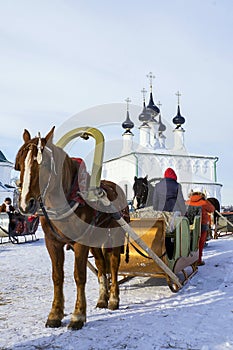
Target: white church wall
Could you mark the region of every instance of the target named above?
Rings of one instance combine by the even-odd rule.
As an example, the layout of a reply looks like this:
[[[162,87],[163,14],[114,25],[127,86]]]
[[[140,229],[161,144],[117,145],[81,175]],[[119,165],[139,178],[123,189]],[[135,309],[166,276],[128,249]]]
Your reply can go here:
[[[0,203],[1,205],[4,201],[6,197],[14,198],[13,197],[13,190],[8,188],[4,186],[5,184],[9,185],[11,181],[11,175],[13,167],[13,165],[9,162],[10,163],[2,162],[0,164]]]
[[[10,184],[11,176],[11,174],[13,167],[11,163],[0,163],[0,180],[2,183],[3,184]]]
[[[124,191],[128,200],[132,200],[133,198],[133,188],[134,178],[137,174],[137,163],[138,161],[135,155],[131,154],[121,158],[115,159],[109,162],[105,162],[103,165],[102,174],[102,178],[108,180],[112,181],[119,185]]]
[[[156,182],[163,177],[164,172],[168,167],[172,167],[176,171],[178,179],[182,186],[184,196],[186,200],[191,190],[197,187],[207,192],[208,197],[215,197],[221,202],[221,184],[215,183],[215,164],[216,158],[196,156],[182,156],[171,154],[141,153],[131,153],[131,154],[106,162],[103,166],[103,177],[113,181],[120,185],[125,191],[128,200],[133,199],[133,190],[134,176],[143,177],[148,176],[148,180],[153,180]]]

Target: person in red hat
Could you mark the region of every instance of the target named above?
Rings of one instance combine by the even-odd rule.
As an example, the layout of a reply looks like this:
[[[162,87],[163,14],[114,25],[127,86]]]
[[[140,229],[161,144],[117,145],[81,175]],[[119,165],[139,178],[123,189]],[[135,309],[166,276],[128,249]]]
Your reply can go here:
[[[186,212],[186,208],[181,185],[177,181],[177,176],[175,172],[172,168],[167,168],[164,173],[164,178],[159,182],[155,186],[153,194],[153,209],[159,211],[165,211],[172,212],[179,211],[183,216]]]

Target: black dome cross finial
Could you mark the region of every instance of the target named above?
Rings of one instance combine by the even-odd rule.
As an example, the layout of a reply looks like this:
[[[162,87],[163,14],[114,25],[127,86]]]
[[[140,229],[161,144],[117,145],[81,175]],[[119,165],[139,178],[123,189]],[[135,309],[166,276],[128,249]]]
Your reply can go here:
[[[131,101],[129,97],[125,99],[126,105],[126,119],[122,124],[123,129],[126,129],[125,134],[132,134],[131,130],[134,126],[134,123],[130,120],[129,113],[129,104]]]
[[[145,106],[145,98],[147,91],[144,87],[141,91],[143,98],[143,106]]]
[[[138,118],[140,119],[138,120],[144,124],[142,125],[148,125],[147,122],[151,120],[151,113],[146,107],[145,101],[145,97],[147,92],[145,88],[144,87],[141,91],[141,92],[143,96],[143,109]]]
[[[149,103],[147,107],[147,109],[151,111],[151,121],[155,121],[154,118],[155,117],[159,114],[160,110],[159,109],[155,104],[153,99],[153,95],[152,91],[153,87],[153,79],[155,79],[155,77],[152,72],[150,72],[147,74],[147,78],[149,78],[150,88],[150,98]]]
[[[178,90],[177,93],[175,95],[177,96],[178,106],[177,111],[177,115],[173,118],[173,122],[176,126],[176,129],[180,129],[182,124],[186,123],[185,122],[185,118],[181,115],[180,110],[180,98],[181,94]]]
[[[125,100],[127,108],[127,112],[129,112],[129,105],[131,102],[130,98],[128,96]]]
[[[159,107],[159,109],[162,105],[163,104],[159,101],[158,100],[157,104]]]
[[[178,90],[176,94],[174,94],[178,97],[177,98],[178,105],[180,105],[180,98],[181,94]]]
[[[166,128],[165,124],[162,123],[161,116],[161,108],[160,110],[159,119],[158,123],[159,121],[159,127],[158,129],[159,135],[166,130]],[[160,109],[162,105],[162,104],[159,100],[157,104],[159,107]]]
[[[150,72],[147,74],[147,78],[149,78],[150,86],[150,92],[152,92],[153,84],[153,79],[155,79],[155,77],[152,72]]]

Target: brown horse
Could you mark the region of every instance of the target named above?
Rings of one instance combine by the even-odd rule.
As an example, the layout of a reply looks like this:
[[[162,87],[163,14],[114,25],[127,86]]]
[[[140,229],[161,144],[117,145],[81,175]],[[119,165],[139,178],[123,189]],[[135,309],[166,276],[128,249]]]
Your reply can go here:
[[[26,129],[23,135],[24,143],[17,153],[15,164],[15,169],[20,171],[19,198],[19,208],[24,215],[40,213],[40,221],[45,235],[45,243],[52,262],[52,276],[54,288],[54,296],[51,310],[46,323],[47,327],[59,327],[64,314],[64,299],[63,292],[64,270],[64,246],[73,248],[75,258],[74,267],[74,277],[77,289],[77,296],[74,310],[68,327],[72,329],[81,329],[86,319],[86,302],[85,291],[87,263],[89,248],[93,254],[98,271],[99,291],[99,297],[97,307],[113,309],[119,308],[119,289],[117,279],[120,257],[124,243],[124,232],[114,218],[121,216],[129,223],[129,213],[126,198],[121,188],[110,181],[101,181],[101,186],[105,192],[110,203],[114,203],[115,213],[110,205],[105,207],[101,201],[91,202],[81,196],[79,183],[82,176],[80,163],[69,157],[63,150],[52,143],[52,139],[54,131],[54,126],[45,138],[38,137],[32,138]],[[111,285],[109,288],[107,276],[109,272],[111,277]],[[39,211],[39,205],[42,210],[42,215]]]

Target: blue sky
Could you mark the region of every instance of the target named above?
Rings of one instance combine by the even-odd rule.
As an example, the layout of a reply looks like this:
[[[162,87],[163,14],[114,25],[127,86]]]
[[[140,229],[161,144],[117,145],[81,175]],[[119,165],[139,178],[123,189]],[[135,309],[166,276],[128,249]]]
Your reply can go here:
[[[99,105],[113,103],[124,103],[125,97],[130,97],[134,105],[141,105],[141,90],[144,86],[148,90],[147,72],[152,71],[156,77],[153,88],[155,101],[161,100],[162,116],[170,122],[176,113],[176,91],[181,90],[181,113],[186,118],[185,129],[186,148],[192,153],[219,156],[218,169],[218,181],[224,184],[222,195],[224,204],[233,204],[233,191],[231,177],[232,166],[231,135],[232,131],[233,35],[233,2],[229,0],[126,0],[112,1],[36,0],[6,1],[0,0],[0,43],[1,47],[0,64],[0,115],[1,119],[0,140],[0,148],[9,160],[14,160],[15,154],[21,144],[23,128],[28,128],[34,136],[39,129],[44,134],[54,125],[59,126],[71,116],[83,110]],[[125,116],[115,115],[114,122],[122,122]]]

